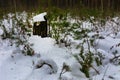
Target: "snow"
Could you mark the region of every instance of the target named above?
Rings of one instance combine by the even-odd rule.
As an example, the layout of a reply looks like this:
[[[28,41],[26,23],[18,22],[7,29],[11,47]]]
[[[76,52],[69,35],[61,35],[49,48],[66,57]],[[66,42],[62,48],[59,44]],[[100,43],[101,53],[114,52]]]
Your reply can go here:
[[[37,15],[33,17],[33,22],[38,22],[45,21],[44,16],[48,14],[45,12],[42,13]]]
[[[119,80],[120,78],[119,73],[120,75],[119,69],[120,71],[119,67],[120,69],[120,66],[115,66],[111,64],[107,64],[109,65],[106,65],[104,69],[102,70],[102,74],[98,75],[93,77],[92,80],[102,80],[103,77],[104,79],[105,80]]]
[[[40,80],[58,80],[59,74],[61,70],[62,65],[64,62],[70,65],[72,70],[72,72],[68,74],[66,74],[64,75],[68,78],[65,80],[80,80],[78,79],[86,80],[85,75],[79,71],[79,65],[75,60],[67,51],[67,49],[63,48],[59,48],[56,44],[55,46],[55,41],[51,38],[42,38],[38,36],[31,36],[28,41],[34,44],[33,47],[37,54],[36,55],[32,57],[28,56],[24,56],[24,55],[17,53],[19,54],[12,54],[13,50],[14,52],[15,47],[9,47],[9,48],[7,51],[5,47],[7,47],[8,41],[4,42],[5,43],[1,45],[4,46],[0,48],[0,80]],[[120,79],[119,74],[120,66],[115,66],[111,64],[108,64],[103,67],[101,72],[102,74],[94,76],[93,77],[92,79],[95,80],[101,80],[104,74],[104,72],[107,66],[109,66],[106,74],[104,79],[107,80],[113,80],[109,78],[109,77],[113,76],[111,77],[115,78],[114,80],[118,80]],[[104,44],[102,45],[104,46],[99,46],[99,51],[106,51],[106,52],[103,52],[108,56],[110,56],[109,54],[107,55],[107,48],[108,50],[110,46],[116,44],[116,41],[118,42],[119,40],[114,40],[107,38],[107,39],[100,43],[100,44]],[[57,73],[49,74],[51,72],[51,68],[47,65],[45,65],[40,68],[36,69],[34,67],[38,64],[42,64],[40,63],[45,62],[50,64],[53,65],[54,69],[53,68],[54,72],[58,72]],[[107,43],[105,47],[104,45],[106,42],[110,43],[107,41],[113,41],[114,44],[109,45]],[[13,57],[10,56],[12,55]],[[34,61],[34,65],[33,63]],[[108,46],[108,49],[107,47]],[[41,55],[38,55],[39,54]]]
[[[120,39],[120,31],[116,36],[116,38]]]
[[[15,48],[13,47],[9,48],[11,49],[11,52],[10,51],[6,52],[6,48],[4,49],[3,50],[0,54],[0,62],[1,60],[0,65],[1,63],[0,70],[0,80],[40,80],[38,79],[43,80],[57,80],[59,76],[59,72],[60,74],[62,64],[65,62],[72,63],[68,61],[73,61],[73,62],[75,61],[71,60],[71,56],[68,53],[67,54],[65,49],[62,49],[56,46],[54,46],[55,44],[53,43],[55,43],[53,39],[49,38],[42,38],[38,36],[33,36],[29,38],[29,41],[34,44],[33,48],[35,49],[37,54],[34,56],[33,57],[25,56],[19,53],[15,54],[12,53],[13,52]],[[36,69],[35,68],[34,69],[35,65],[42,63],[43,62],[45,62],[50,64],[53,65],[53,72],[58,72],[55,74],[56,73],[52,74],[48,74],[51,72],[51,68],[49,66],[45,65],[40,68]],[[71,78],[70,76],[67,78]],[[7,54],[6,53],[9,53],[9,55]],[[38,55],[39,53],[40,55],[40,56]],[[8,55],[6,56],[3,55]],[[6,44],[8,44],[7,42]],[[2,53],[3,51],[4,53]],[[34,61],[34,65],[33,63]]]
[[[80,69],[81,66],[76,60],[72,53],[78,54],[77,53],[80,51],[76,49],[74,49],[74,46],[70,47],[73,48],[73,49],[69,49],[65,47],[61,46],[59,46],[56,44],[54,39],[49,37],[43,38],[42,38],[39,36],[30,35],[32,36],[28,38],[28,42],[31,44],[33,44],[32,48],[34,49],[35,53],[35,55],[31,56],[26,56],[22,54],[19,52],[19,48],[14,45],[11,45],[10,40],[8,39],[2,39],[2,36],[0,36],[0,80],[59,80],[59,77],[64,63],[70,66],[70,71],[67,72],[62,75],[62,80],[90,80],[90,79],[86,78],[84,73],[81,72]],[[103,55],[104,55],[103,64],[99,67],[97,69],[96,65],[95,67],[100,73],[101,74],[97,74],[92,70],[90,70],[91,73],[91,80],[116,80],[120,80],[120,66],[116,64],[110,62],[109,60],[115,57],[115,54],[113,54],[117,49],[117,55],[120,55],[120,48],[118,45],[120,42],[120,32],[118,32],[115,36],[111,31],[113,27],[110,29],[107,30],[109,31],[102,31],[101,29],[100,35],[104,37],[104,39],[99,39],[95,40],[95,45],[96,43],[95,49]],[[10,20],[4,19],[2,22],[6,29],[9,31],[12,26],[12,20],[11,20],[13,15],[9,14],[10,18]],[[43,13],[42,13],[33,17],[34,22],[43,21],[44,21],[43,15],[44,17],[47,13],[45,12]],[[83,27],[86,28],[90,29],[94,26],[88,21],[84,21],[86,22],[83,22]],[[72,42],[73,45],[79,44],[80,44],[81,40],[75,40],[69,36],[68,37]],[[88,34],[91,38],[94,34],[98,34],[95,32],[94,32]],[[1,27],[0,28],[0,35],[2,35],[4,31],[3,31]],[[119,20],[117,19],[119,18],[114,18],[115,21]],[[19,46],[21,50],[24,47],[20,46]],[[111,23],[107,22],[107,24],[111,25]],[[110,34],[110,36],[106,36],[109,34]],[[108,28],[108,25],[105,26]],[[116,26],[115,23],[114,26]],[[26,15],[21,15],[24,16]]]
[[[4,34],[3,33],[3,30],[0,28],[0,35]]]
[[[97,44],[99,45],[95,47],[98,48],[99,48],[106,51],[106,52],[111,53],[115,51],[115,50],[119,51],[117,52],[120,53],[120,51],[119,47],[116,47],[117,43],[118,45],[120,41],[120,39],[114,39],[110,37],[106,37],[105,39],[101,39],[100,41],[100,39],[96,41],[96,45]],[[111,50],[112,45],[113,47]]]

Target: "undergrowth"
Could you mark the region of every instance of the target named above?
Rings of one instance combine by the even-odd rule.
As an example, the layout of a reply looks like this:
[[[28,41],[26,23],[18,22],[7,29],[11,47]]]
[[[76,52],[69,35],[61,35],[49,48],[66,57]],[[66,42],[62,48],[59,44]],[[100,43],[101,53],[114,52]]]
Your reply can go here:
[[[80,65],[81,66],[79,70],[84,73],[87,78],[89,78],[93,75],[90,75],[90,70],[93,69],[96,74],[100,74],[99,70],[97,70],[99,67],[103,65],[103,62],[105,58],[103,54],[97,51],[95,47],[96,47],[97,43],[94,42],[98,39],[105,39],[106,36],[111,36],[111,34],[115,35],[120,31],[118,27],[120,25],[119,22],[119,17],[115,18],[118,20],[116,20],[111,17],[110,16],[103,19],[104,18],[98,18],[90,17],[82,19],[78,17],[71,17],[69,13],[67,14],[62,14],[62,16],[57,14],[57,12],[56,11],[57,16],[54,15],[51,19],[50,23],[49,23],[52,29],[51,30],[52,39],[53,37],[56,41],[56,44],[60,46],[62,45],[60,44],[64,44],[64,47],[73,47],[69,49],[75,48],[79,50],[79,53],[76,54],[72,53],[73,55]],[[109,59],[110,62],[111,60],[114,64],[115,61],[119,62],[118,60],[119,56],[115,56],[113,59]],[[100,33],[104,31],[105,32],[108,34],[103,35]],[[80,41],[78,45],[78,43],[74,44],[75,42],[73,41]],[[111,33],[107,33],[107,32],[108,31],[112,32]],[[95,33],[91,35],[92,32],[94,32]],[[108,25],[109,23],[109,27]],[[86,25],[87,24],[89,25]]]
[[[27,13],[23,12],[24,13],[19,13],[13,14],[11,13],[5,16],[4,17],[3,21],[1,21],[1,23],[0,27],[3,31],[3,34],[1,35],[2,39],[9,39],[11,43],[11,46],[14,46],[15,45],[21,52],[22,53],[26,55],[28,55],[32,56],[34,53],[34,51],[31,46],[33,45],[29,43],[28,40],[28,39],[31,35],[31,29],[29,27],[29,23],[28,19],[29,21],[29,16],[27,16]]]

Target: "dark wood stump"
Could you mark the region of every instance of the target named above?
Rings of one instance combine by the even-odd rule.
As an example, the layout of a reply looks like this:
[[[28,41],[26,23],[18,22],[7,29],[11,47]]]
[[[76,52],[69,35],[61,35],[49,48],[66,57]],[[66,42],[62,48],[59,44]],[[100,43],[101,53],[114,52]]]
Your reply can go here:
[[[45,16],[44,19],[45,17],[45,21],[40,22],[39,25],[36,21],[34,24],[33,29],[33,35],[38,35],[42,37],[47,37],[47,20]]]

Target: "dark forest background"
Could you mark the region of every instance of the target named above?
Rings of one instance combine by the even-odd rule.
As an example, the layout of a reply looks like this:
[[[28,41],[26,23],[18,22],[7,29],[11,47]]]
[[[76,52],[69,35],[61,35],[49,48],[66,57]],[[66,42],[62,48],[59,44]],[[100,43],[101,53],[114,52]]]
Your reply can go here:
[[[77,11],[85,9],[96,10],[103,12],[105,11],[118,12],[120,11],[120,0],[0,0],[0,14],[3,14],[9,12],[24,11],[30,11],[32,12],[40,10],[49,10],[53,8],[53,7],[58,8],[65,10],[67,9],[71,10],[75,10],[76,8],[76,12]]]

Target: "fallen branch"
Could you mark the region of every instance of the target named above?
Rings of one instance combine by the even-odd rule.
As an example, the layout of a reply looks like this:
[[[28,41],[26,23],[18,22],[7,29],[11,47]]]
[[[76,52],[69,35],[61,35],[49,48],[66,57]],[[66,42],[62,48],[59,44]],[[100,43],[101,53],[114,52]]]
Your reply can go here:
[[[115,61],[114,60],[119,58],[120,56],[120,55],[116,56],[114,58],[110,59],[111,62]]]

